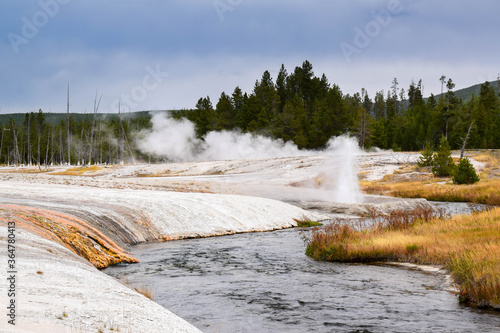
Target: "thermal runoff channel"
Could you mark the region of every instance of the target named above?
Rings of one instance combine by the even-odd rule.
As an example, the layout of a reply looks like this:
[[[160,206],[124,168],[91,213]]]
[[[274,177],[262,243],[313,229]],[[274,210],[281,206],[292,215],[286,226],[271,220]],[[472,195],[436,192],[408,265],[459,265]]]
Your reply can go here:
[[[300,150],[293,142],[285,142],[280,139],[275,140],[265,136],[235,131],[210,131],[201,139],[197,137],[195,125],[187,119],[176,120],[160,112],[152,116],[152,129],[141,132],[137,143],[138,147],[146,154],[151,154],[172,162],[187,162],[233,160],[250,159],[267,159],[319,155],[324,156],[324,164],[315,171],[326,177],[327,181],[318,181],[314,186],[318,189],[328,191],[328,200],[335,202],[355,203],[360,201],[360,193],[357,175],[358,171],[357,156],[363,153],[359,147],[356,139],[348,136],[333,137],[328,142],[324,150]]]

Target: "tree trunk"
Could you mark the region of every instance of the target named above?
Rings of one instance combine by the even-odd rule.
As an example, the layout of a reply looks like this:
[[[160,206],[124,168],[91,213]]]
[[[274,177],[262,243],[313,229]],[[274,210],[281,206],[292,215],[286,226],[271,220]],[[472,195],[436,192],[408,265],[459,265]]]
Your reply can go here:
[[[464,154],[467,142],[470,136],[470,133],[473,126],[474,122],[471,122],[470,127],[469,125],[468,131],[465,138],[463,140],[461,151],[460,159],[462,159],[464,156]]]
[[[71,165],[70,148],[70,121],[69,108],[70,104],[69,97],[69,84],[68,82],[67,95],[67,147],[68,161],[68,165]]]

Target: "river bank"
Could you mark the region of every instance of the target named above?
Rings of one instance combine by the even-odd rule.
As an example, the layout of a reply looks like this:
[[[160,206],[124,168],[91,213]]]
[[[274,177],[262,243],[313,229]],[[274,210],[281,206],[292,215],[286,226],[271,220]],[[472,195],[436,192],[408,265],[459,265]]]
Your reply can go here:
[[[314,259],[335,262],[377,262],[390,261],[440,265],[448,269],[459,289],[459,298],[461,302],[478,307],[500,310],[500,245],[498,241],[498,232],[500,225],[500,207],[468,216],[455,216],[449,219],[418,216],[416,220],[400,223],[402,216],[385,217],[376,225],[361,232],[343,223],[331,225],[323,229],[314,231],[308,242],[306,253]]]
[[[455,216],[450,219],[428,215],[422,216],[416,211],[406,211],[387,216],[376,216],[374,225],[362,231],[342,223],[332,225],[320,230],[316,230],[309,239],[306,253],[314,259],[335,262],[361,262],[394,261],[441,265],[450,271],[459,289],[459,302],[478,307],[500,310],[500,233],[500,207],[492,208],[500,204],[498,191],[500,158],[498,152],[475,152],[472,156],[484,161],[482,165],[475,160],[476,165],[480,165],[481,181],[474,185],[453,185],[450,178],[436,178],[424,170],[408,164],[395,174],[373,181],[363,181],[363,189],[370,193],[416,198],[424,197],[430,200],[490,204],[491,210],[476,213],[470,216]],[[417,219],[409,218],[413,213]]]

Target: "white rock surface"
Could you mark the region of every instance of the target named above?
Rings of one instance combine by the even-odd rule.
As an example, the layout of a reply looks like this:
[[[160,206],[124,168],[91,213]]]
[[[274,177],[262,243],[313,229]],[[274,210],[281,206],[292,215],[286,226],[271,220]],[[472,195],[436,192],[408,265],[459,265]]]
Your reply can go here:
[[[17,173],[16,168],[0,168],[0,204],[16,204],[72,213],[82,219],[104,217],[120,226],[127,237],[122,243],[168,238],[200,237],[239,232],[271,230],[289,227],[295,224],[294,218],[308,217],[317,221],[325,217],[273,199],[303,202],[304,207],[320,206],[323,211],[340,209],[342,214],[357,214],[371,204],[340,206],[334,203],[317,202],[334,197],[331,192],[338,180],[340,164],[328,157],[317,155],[257,160],[217,161],[211,162],[107,167],[87,176],[59,176],[42,173]],[[157,304],[103,273],[61,245],[19,229],[18,236],[18,324],[14,330],[6,324],[6,320],[0,320],[0,332],[107,332],[120,330],[120,332],[198,332],[195,328]],[[419,153],[401,153],[380,152],[356,156],[366,180],[377,180],[399,168],[404,163],[413,162],[419,157]],[[7,304],[6,280],[2,278],[0,294],[1,304]],[[0,248],[6,249],[6,232],[0,235]],[[197,193],[181,193],[177,191],[197,192],[210,191],[219,194]],[[390,206],[396,204],[392,199],[380,206]],[[56,167],[53,171],[62,171],[68,167]],[[139,174],[155,177],[133,177]],[[424,204],[420,199],[411,204]]]
[[[297,207],[275,200],[237,195],[196,193],[187,193],[123,189],[111,189],[83,186],[46,184],[19,180],[0,181],[0,203],[34,207],[73,214],[86,214],[89,218],[85,220],[92,225],[91,215],[112,220],[130,233],[135,242],[165,238],[201,237],[240,232],[273,230],[297,225],[293,219],[305,216],[314,219],[322,219],[319,215],[307,212]],[[18,228],[17,239],[18,267],[18,315],[15,329],[4,320],[0,321],[1,332],[117,332],[186,332],[199,332],[196,328],[157,304],[103,273],[63,246]],[[2,279],[0,294],[3,304],[8,304],[6,279]],[[6,239],[2,234],[0,248],[6,249]],[[0,223],[3,230],[7,229],[4,223]]]
[[[99,271],[87,262],[63,246],[26,231],[17,228],[16,239],[17,284],[16,289],[17,318],[15,326],[9,325],[4,317],[0,322],[0,332],[42,332],[46,333],[93,332],[145,332],[200,332],[198,329],[154,302],[113,278]],[[6,279],[2,278],[0,292],[2,305],[8,304]],[[0,248],[7,249],[6,241],[3,236],[0,241]]]
[[[152,234],[159,238],[176,239],[192,237],[203,237],[243,232],[275,230],[295,226],[295,219],[306,217],[317,220],[324,219],[325,217],[305,211],[297,207],[278,201],[264,198],[236,195],[135,190],[105,189],[101,188],[52,185],[48,191],[46,185],[36,184],[25,184],[17,182],[0,182],[0,203],[16,203],[22,205],[40,205],[53,209],[78,210],[105,216],[118,221],[132,231],[139,241],[154,240],[141,232],[139,222],[146,223]],[[130,220],[131,215],[135,215],[136,220]]]

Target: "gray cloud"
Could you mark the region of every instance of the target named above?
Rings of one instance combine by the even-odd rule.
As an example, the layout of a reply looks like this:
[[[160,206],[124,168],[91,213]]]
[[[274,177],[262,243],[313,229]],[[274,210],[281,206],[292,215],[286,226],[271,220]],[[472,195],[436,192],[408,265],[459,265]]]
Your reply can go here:
[[[38,2],[22,2],[10,0],[2,2],[4,9],[0,15],[0,30],[4,35],[0,42],[0,112],[23,111],[41,108],[45,110],[60,111],[65,109],[65,90],[68,80],[72,87],[72,107],[74,111],[90,110],[96,88],[103,93],[102,111],[112,111],[112,101],[124,94],[146,90],[147,96],[137,96],[136,109],[192,108],[199,97],[209,95],[215,101],[222,91],[231,92],[237,84],[248,92],[264,70],[270,70],[274,77],[283,62],[289,71],[306,59],[312,62],[316,75],[326,74],[332,83],[337,83],[345,93],[351,93],[367,87],[372,97],[376,90],[387,90],[393,77],[398,77],[403,88],[414,80],[423,79],[425,94],[441,90],[438,78],[441,74],[454,78],[460,88],[496,77],[500,69],[496,60],[500,47],[497,42],[497,14],[500,10],[500,3],[490,0],[474,3],[467,1],[447,1],[402,0],[398,3],[400,10],[390,16],[390,22],[377,21],[377,14],[388,10],[395,0],[355,1],[305,1],[219,0],[228,7],[217,8],[214,0],[128,1],[106,1],[42,0]],[[13,33],[23,37],[23,28],[27,21],[31,23],[46,5],[55,2],[60,6],[54,16],[47,14],[47,22],[15,52],[8,34]],[[169,76],[154,89],[140,89],[148,70],[157,66]],[[370,34],[368,42],[359,47],[355,45],[358,31]],[[343,42],[357,48],[348,61],[341,47]]]

